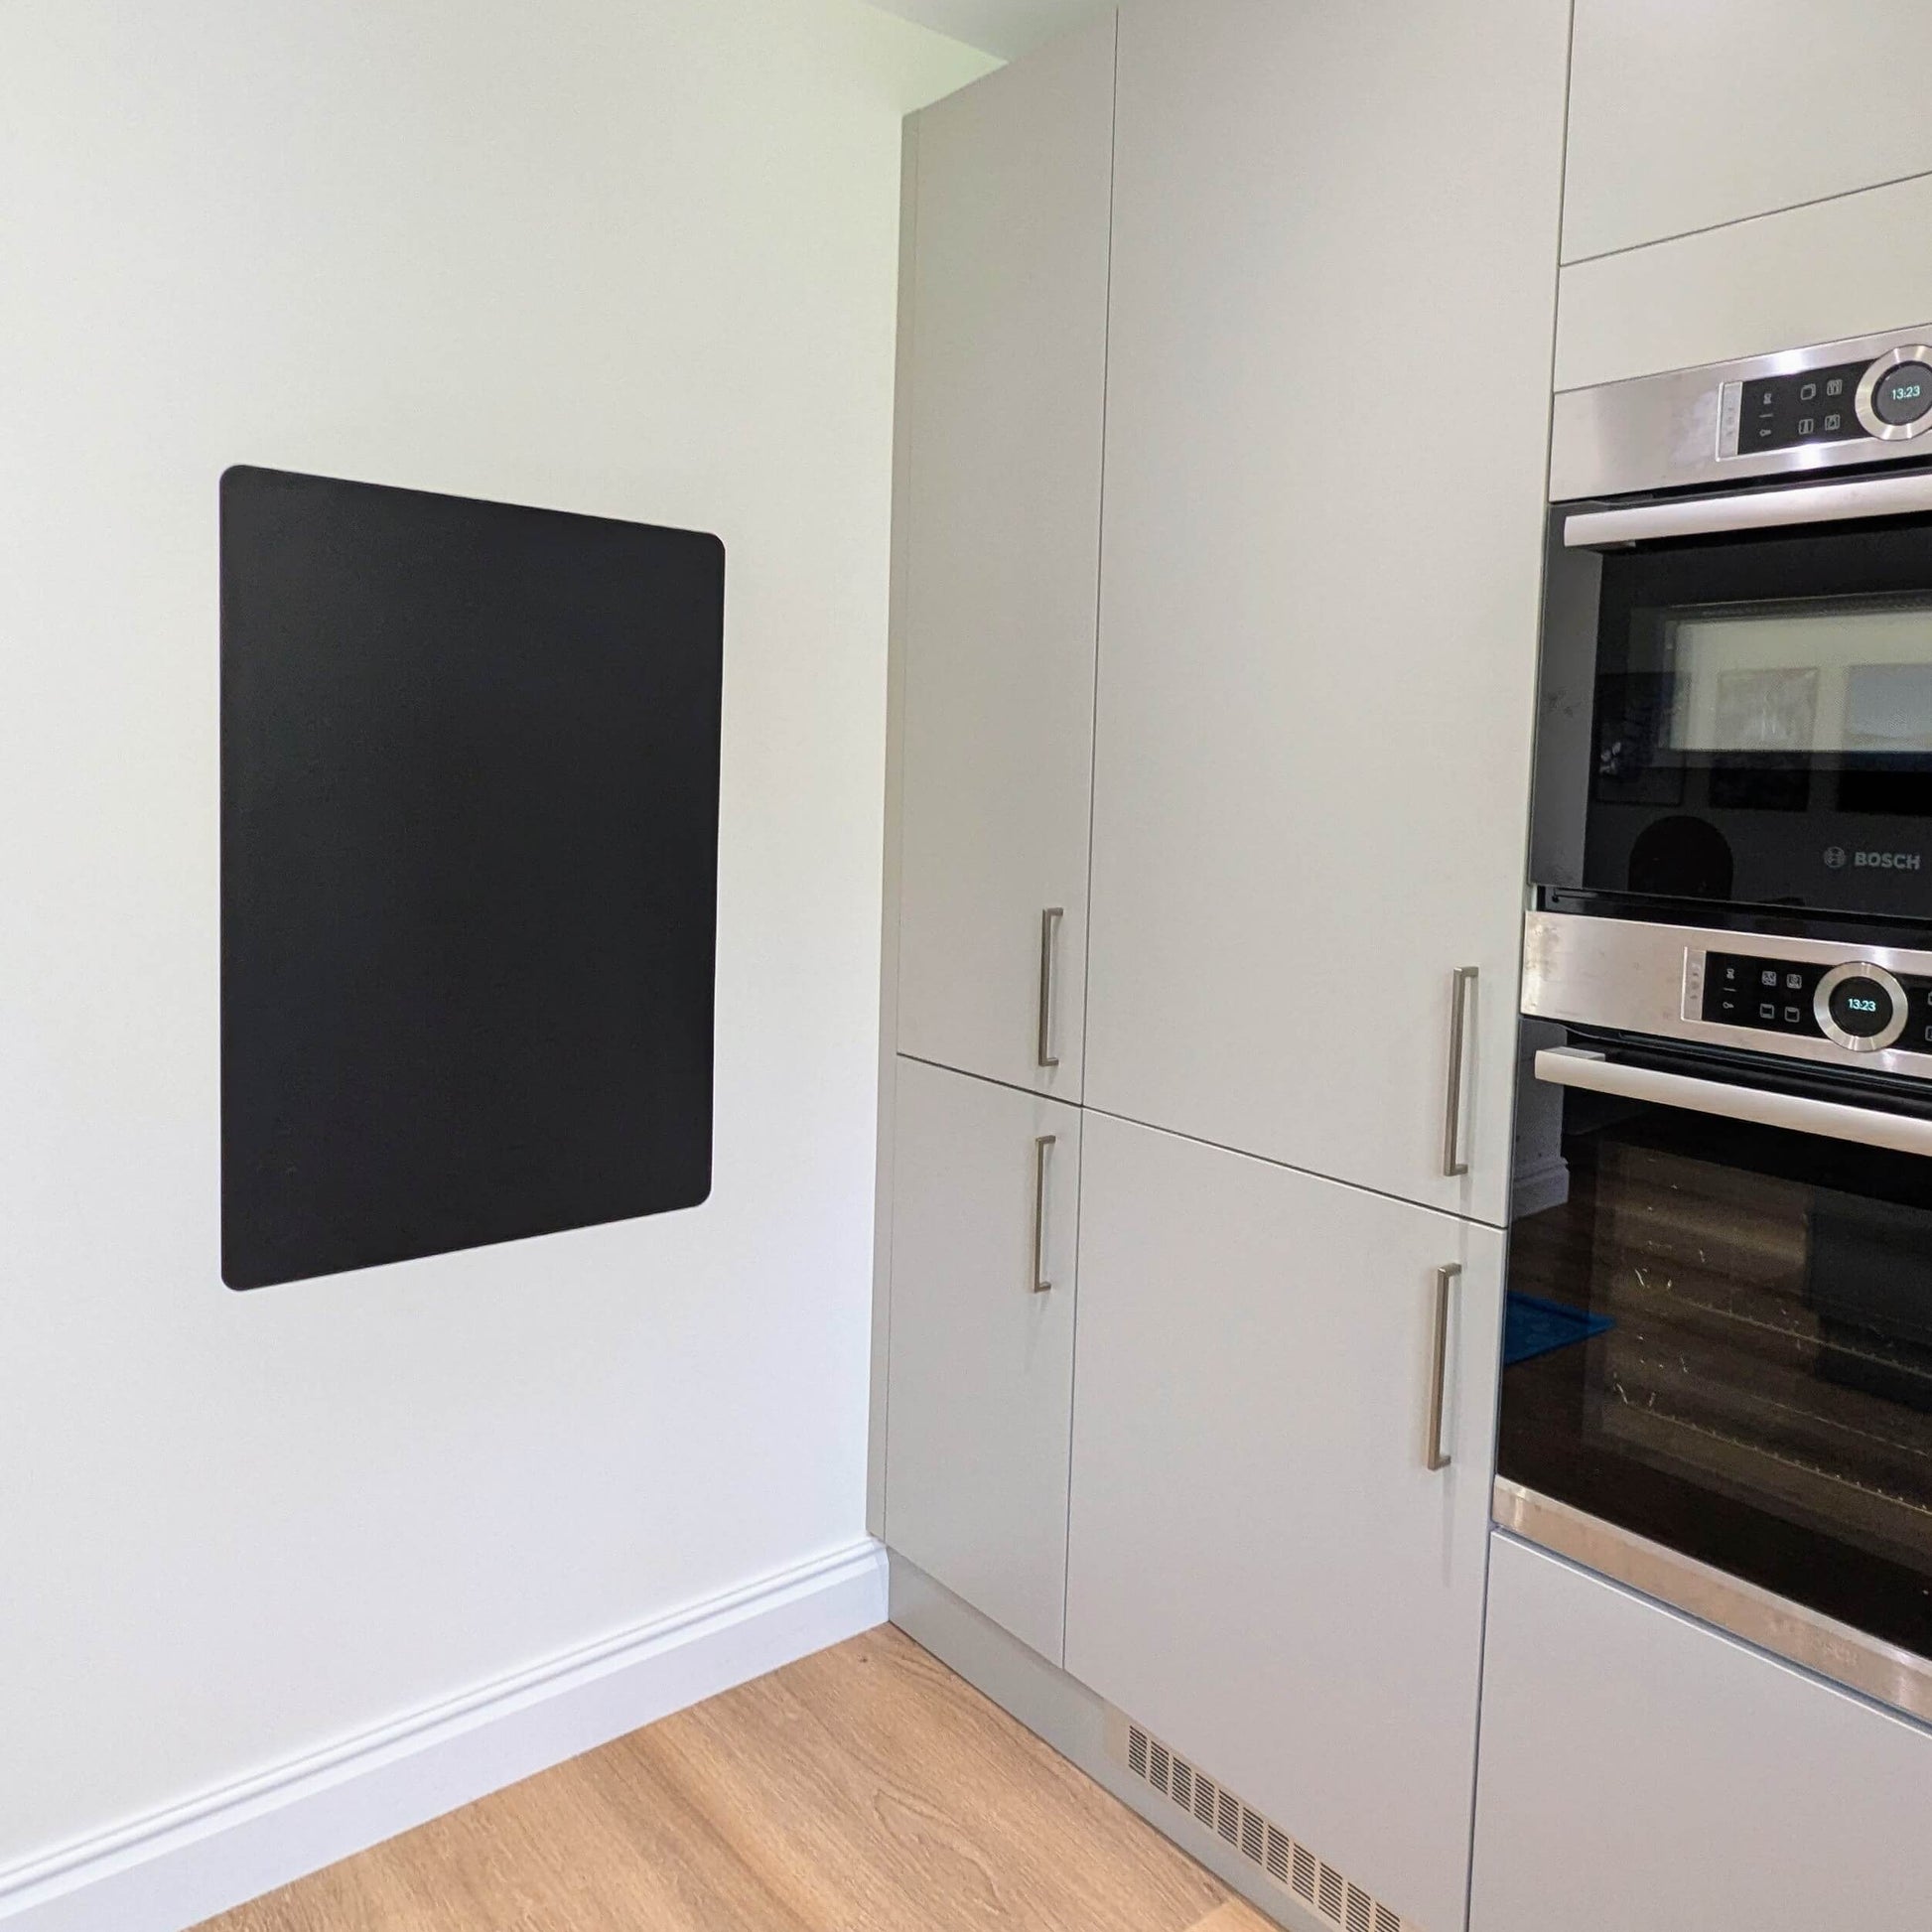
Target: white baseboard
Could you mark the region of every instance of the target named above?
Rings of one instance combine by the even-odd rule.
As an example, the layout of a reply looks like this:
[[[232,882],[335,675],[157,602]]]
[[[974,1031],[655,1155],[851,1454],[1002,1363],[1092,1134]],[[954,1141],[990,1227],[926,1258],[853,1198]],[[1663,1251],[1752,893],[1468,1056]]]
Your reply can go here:
[[[0,1873],[0,1925],[8,1932],[174,1932],[554,1764],[886,1620],[887,1573],[884,1551],[869,1539],[487,1685],[355,1737]]]

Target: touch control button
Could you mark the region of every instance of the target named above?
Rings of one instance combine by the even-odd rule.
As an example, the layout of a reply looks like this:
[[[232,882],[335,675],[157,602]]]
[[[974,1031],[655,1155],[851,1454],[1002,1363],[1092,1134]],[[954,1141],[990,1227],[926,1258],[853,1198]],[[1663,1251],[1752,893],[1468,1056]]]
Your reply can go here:
[[[1821,979],[1815,997],[1814,1014],[1823,1032],[1838,1044],[1854,1051],[1875,1051],[1891,1044],[1902,1035],[1907,1015],[1907,997],[1896,979],[1883,968],[1857,961],[1836,967]]]

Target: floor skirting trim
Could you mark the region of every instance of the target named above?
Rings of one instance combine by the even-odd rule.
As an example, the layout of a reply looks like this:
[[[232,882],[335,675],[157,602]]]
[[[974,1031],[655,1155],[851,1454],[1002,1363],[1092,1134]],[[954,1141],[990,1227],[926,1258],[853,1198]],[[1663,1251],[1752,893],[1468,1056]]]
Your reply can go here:
[[[867,1539],[514,1673],[362,1733],[0,1872],[0,1925],[7,1932],[173,1932],[638,1727],[886,1620],[887,1564],[881,1546]]]

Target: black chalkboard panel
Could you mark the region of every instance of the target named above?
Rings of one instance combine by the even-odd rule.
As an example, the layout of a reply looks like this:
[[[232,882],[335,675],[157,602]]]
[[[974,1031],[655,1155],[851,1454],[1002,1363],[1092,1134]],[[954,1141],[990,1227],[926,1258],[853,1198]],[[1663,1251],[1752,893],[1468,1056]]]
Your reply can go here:
[[[240,1290],[698,1204],[710,1189],[724,548],[710,535],[251,468],[221,478],[222,1275]]]

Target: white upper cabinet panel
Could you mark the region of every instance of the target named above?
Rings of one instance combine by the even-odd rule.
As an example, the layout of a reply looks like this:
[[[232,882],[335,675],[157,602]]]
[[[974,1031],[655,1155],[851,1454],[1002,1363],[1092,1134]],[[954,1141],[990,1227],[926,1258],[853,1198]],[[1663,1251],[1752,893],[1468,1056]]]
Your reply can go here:
[[[1932,232],[1932,176],[1903,183],[1567,267],[1562,272],[1556,387],[1570,388],[1932,323],[1932,251],[1912,239]]]
[[[1074,1100],[1080,1094],[1115,33],[1111,16],[927,109],[914,123],[909,333],[901,392],[903,465],[897,614],[902,667],[897,1047],[907,1054]]]
[[[1598,255],[1932,171],[1932,117],[1926,113],[1925,85],[1932,63],[1932,5],[1916,0],[1576,0],[1564,234],[1565,260]]]
[[[1923,1927],[1932,1897],[1932,1733],[1552,1557],[1499,1536],[1490,1565],[1471,1932],[1817,1932],[1828,1926]]]
[[[1461,1213],[1503,1219],[1544,521],[1568,11],[1487,0],[1432,9],[1384,0],[1342,7],[1251,0],[1180,0],[1122,12],[1087,1075],[1088,1105]],[[1470,998],[1458,1146],[1467,1175],[1444,1174],[1452,974],[1480,968]]]

